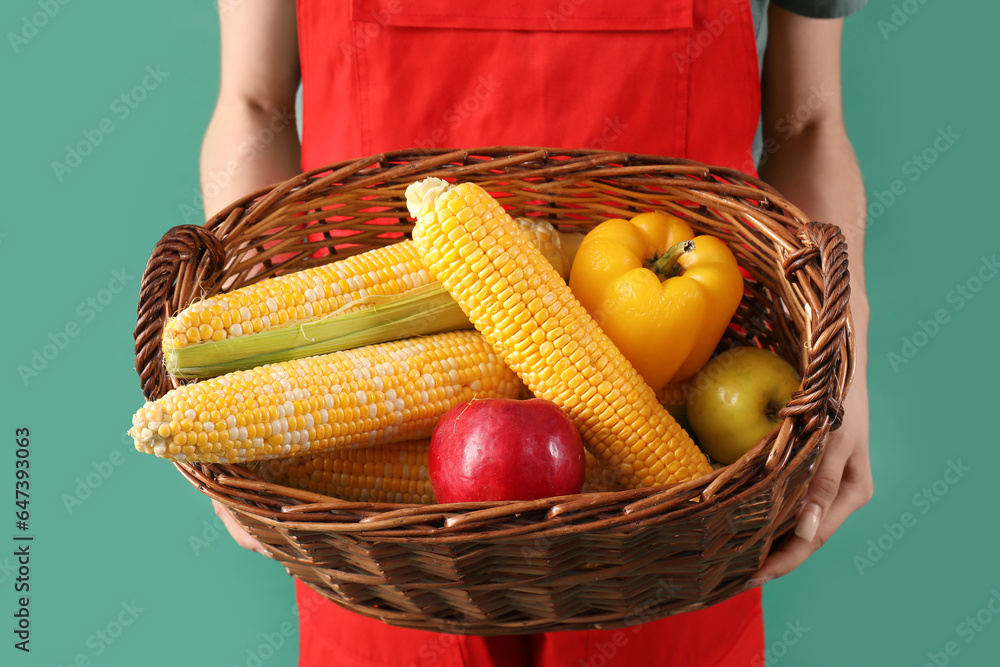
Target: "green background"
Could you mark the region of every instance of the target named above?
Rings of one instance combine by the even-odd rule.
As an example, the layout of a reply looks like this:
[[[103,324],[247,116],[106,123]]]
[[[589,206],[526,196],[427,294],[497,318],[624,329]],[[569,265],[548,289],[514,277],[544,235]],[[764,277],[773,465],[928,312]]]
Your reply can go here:
[[[14,651],[9,628],[15,605],[9,546],[0,546],[0,619],[4,617],[0,664],[69,665],[81,655],[95,665],[242,665],[294,616],[292,584],[280,565],[239,548],[220,529],[209,503],[163,461],[137,454],[123,434],[141,400],[131,347],[140,275],[153,244],[172,225],[198,221],[197,156],[218,87],[218,14],[212,1],[66,3],[16,49],[8,37],[42,8],[37,1],[15,0],[1,8],[4,154],[0,251],[5,305],[0,438],[0,545],[13,544],[14,428],[31,428],[32,653]],[[932,665],[993,666],[1000,651],[1000,622],[986,606],[1000,590],[994,473],[1000,466],[996,433],[998,356],[994,346],[1000,281],[985,282],[971,300],[955,295],[1000,247],[1000,227],[987,203],[996,193],[993,153],[997,140],[996,34],[1000,11],[994,2],[962,3],[961,13],[940,0],[873,3],[846,25],[844,71],[847,122],[865,175],[871,207],[866,252],[872,319],[870,346],[871,441],[876,497],[800,569],[764,589],[770,665]],[[56,174],[51,166],[106,119],[99,144],[68,173]],[[149,66],[162,74],[126,117],[118,97],[141,84]],[[264,665],[295,665],[296,638],[291,635]],[[19,374],[48,343],[51,358],[35,376]],[[134,619],[117,637],[100,638],[126,609]],[[901,365],[888,355],[903,353],[904,339],[923,344]],[[935,138],[950,129],[953,139],[945,152],[933,148]],[[935,162],[915,172],[912,157],[926,152]],[[950,462],[968,469],[957,479],[947,472]],[[894,16],[899,30],[886,31]]]

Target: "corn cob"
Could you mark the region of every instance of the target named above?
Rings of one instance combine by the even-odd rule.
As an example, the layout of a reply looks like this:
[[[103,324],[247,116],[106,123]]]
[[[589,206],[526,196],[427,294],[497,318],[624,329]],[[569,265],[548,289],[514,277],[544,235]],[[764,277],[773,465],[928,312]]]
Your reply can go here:
[[[586,462],[584,482],[581,493],[596,493],[620,491],[624,488],[619,482],[615,473],[608,468],[588,450],[585,450],[585,464]]]
[[[360,307],[368,296],[395,294],[430,283],[432,279],[420,261],[412,242],[403,241],[324,265],[267,279],[193,304],[168,320],[164,330],[163,345],[164,350],[184,348],[189,345],[253,334],[284,324],[311,320]]]
[[[657,398],[660,403],[666,405],[686,405],[687,401],[686,396],[686,384],[677,382],[679,383],[669,383],[665,385],[660,389],[656,391]]]
[[[358,444],[375,444],[430,437],[437,420],[450,408],[474,397],[517,397],[522,387],[514,373],[506,368],[483,338],[475,331],[462,331],[392,342],[240,371],[174,389],[155,402],[148,402],[136,413],[130,432],[138,450],[177,461],[231,463],[265,459]]]
[[[412,236],[426,267],[449,291],[493,348],[537,396],[557,403],[575,422],[587,447],[629,487],[657,485],[683,481],[712,471],[707,459],[669,413],[657,402],[656,395],[602,331],[518,225],[514,223],[503,207],[479,186],[467,182],[451,188],[437,179],[438,183],[415,184],[411,214],[418,219]]]
[[[264,478],[273,483],[356,502],[378,502],[432,504],[434,499],[428,472],[429,438],[381,445],[340,448],[317,453],[260,462],[257,472]]]
[[[235,370],[420,335],[471,328],[471,323],[447,292],[425,270],[412,241],[403,241],[328,264],[268,279],[194,303],[166,322],[162,344],[167,371],[176,378],[198,378],[211,377]],[[580,234],[559,234],[551,224],[537,218],[523,218],[523,224],[531,228],[533,242],[567,275]]]
[[[570,232],[564,233],[558,232],[552,224],[538,217],[519,217],[514,219],[527,232],[530,240],[542,253],[564,280],[568,281],[573,260],[583,238],[583,234]]]

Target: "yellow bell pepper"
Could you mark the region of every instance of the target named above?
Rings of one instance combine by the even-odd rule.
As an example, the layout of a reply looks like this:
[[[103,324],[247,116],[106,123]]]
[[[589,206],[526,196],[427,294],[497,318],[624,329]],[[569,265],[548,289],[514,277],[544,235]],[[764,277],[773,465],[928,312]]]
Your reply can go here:
[[[573,263],[570,278],[570,289],[651,387],[658,391],[669,382],[678,382],[691,377],[708,361],[737,309],[743,294],[743,279],[733,254],[721,240],[705,235],[695,237],[689,225],[679,217],[652,212],[639,214],[630,220],[618,218],[605,221],[589,232],[582,242]]]

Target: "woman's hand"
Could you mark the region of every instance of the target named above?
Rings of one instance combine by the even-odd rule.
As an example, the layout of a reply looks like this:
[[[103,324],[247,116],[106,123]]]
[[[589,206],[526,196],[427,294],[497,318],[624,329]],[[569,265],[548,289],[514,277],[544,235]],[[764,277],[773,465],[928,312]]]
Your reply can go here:
[[[270,555],[261,543],[254,538],[242,528],[229,511],[223,504],[213,499],[212,503],[215,511],[234,540],[242,547],[254,551],[270,558]]]
[[[748,587],[758,586],[792,571],[823,545],[851,514],[866,504],[872,498],[873,486],[869,456],[869,433],[867,387],[854,385],[845,402],[845,420],[842,428],[830,434],[824,453],[808,489],[806,499],[800,512],[795,534],[769,555],[762,567],[748,583]]]

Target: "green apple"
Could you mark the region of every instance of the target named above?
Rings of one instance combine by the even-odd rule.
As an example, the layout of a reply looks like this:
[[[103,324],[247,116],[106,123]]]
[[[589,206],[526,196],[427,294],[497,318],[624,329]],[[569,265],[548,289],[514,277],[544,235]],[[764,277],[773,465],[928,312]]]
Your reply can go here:
[[[714,357],[702,368],[689,388],[687,415],[698,442],[703,451],[714,460],[727,465],[736,461],[782,422],[777,414],[788,402],[801,383],[801,378],[790,364],[774,353],[754,347],[739,347],[724,352]]]

